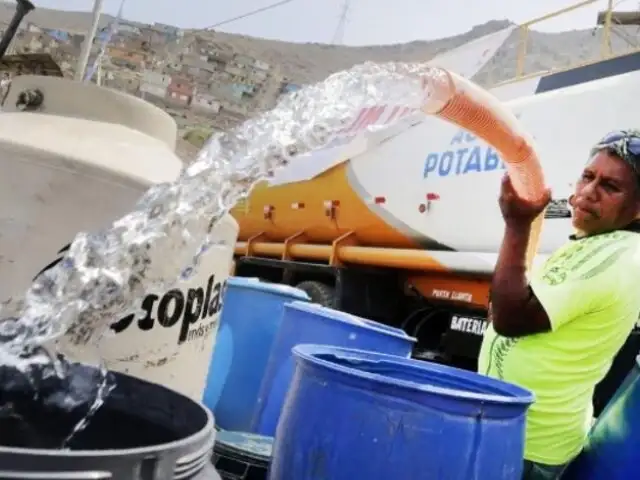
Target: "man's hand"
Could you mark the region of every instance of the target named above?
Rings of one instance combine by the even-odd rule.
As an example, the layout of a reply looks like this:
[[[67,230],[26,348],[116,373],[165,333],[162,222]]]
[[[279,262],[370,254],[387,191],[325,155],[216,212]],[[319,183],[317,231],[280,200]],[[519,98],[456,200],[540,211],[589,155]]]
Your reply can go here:
[[[526,255],[532,222],[543,212],[551,197],[550,190],[546,190],[542,198],[534,203],[521,198],[513,187],[509,177],[505,175],[502,182],[499,204],[506,226],[492,281],[490,317],[495,330],[500,335],[507,337],[518,337],[548,331],[552,328],[548,316],[530,287],[526,276]]]
[[[551,190],[547,189],[541,199],[533,202],[523,199],[518,195],[513,186],[508,173],[505,173],[502,182],[499,200],[499,206],[506,224],[510,226],[527,227],[540,215],[551,200]]]

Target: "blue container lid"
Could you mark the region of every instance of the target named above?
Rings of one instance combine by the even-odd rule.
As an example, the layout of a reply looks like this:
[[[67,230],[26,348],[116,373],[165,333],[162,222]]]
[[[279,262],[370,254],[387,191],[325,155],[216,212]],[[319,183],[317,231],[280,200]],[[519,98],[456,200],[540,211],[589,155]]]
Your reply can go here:
[[[442,365],[407,358],[367,351],[322,345],[302,344],[294,347],[293,352],[297,361],[302,360],[342,374],[380,384],[385,384],[398,388],[433,394],[446,400],[468,400],[479,403],[507,406],[512,405],[531,405],[535,399],[533,393],[516,385],[472,372]],[[390,366],[400,370],[424,371],[425,381],[428,374],[442,378],[442,383],[447,383],[451,386],[442,386],[401,379],[381,372],[390,372]],[[371,372],[357,366],[367,364],[377,368],[381,373]],[[332,362],[326,357],[332,357],[340,360],[344,363]]]
[[[307,293],[300,289],[287,285],[266,282],[262,281],[258,278],[246,277],[230,277],[227,282],[227,285],[231,287],[238,287],[246,289],[251,289],[267,293],[277,294],[299,300],[311,300]]]
[[[219,430],[216,433],[216,444],[223,447],[228,450],[236,452],[243,455],[265,461],[270,461],[272,455],[273,441],[272,437],[263,436],[250,433]]]
[[[417,339],[408,335],[402,330],[398,328],[388,326],[381,323],[369,320],[353,315],[314,303],[294,301],[289,303],[285,304],[285,309],[290,308],[310,313],[348,324],[357,326],[357,327],[376,331],[380,333],[399,338],[415,343]]]

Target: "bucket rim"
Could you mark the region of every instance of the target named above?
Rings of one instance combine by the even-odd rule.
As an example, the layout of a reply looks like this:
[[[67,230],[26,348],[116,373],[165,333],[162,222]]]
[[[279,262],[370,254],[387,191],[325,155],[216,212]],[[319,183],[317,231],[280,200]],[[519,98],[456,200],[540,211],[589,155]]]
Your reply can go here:
[[[479,374],[449,366],[432,363],[422,362],[418,360],[370,351],[314,344],[301,344],[294,347],[292,351],[297,361],[302,360],[340,373],[353,375],[362,379],[392,386],[415,392],[434,394],[452,399],[459,399],[470,400],[501,405],[531,405],[535,400],[535,395],[530,391],[522,387]],[[316,355],[329,354],[346,360],[350,359],[361,362],[379,363],[383,362],[397,364],[428,372],[454,374],[462,380],[473,381],[476,385],[492,387],[503,393],[478,393],[426,384],[421,384],[364,371],[319,358]]]
[[[104,458],[116,456],[129,458],[164,452],[174,452],[189,445],[198,445],[197,451],[201,451],[206,443],[212,448],[215,442],[216,432],[213,415],[203,403],[192,399],[183,394],[159,384],[154,385],[183,398],[198,406],[206,416],[206,422],[200,430],[187,437],[170,442],[149,446],[126,449],[110,448],[112,449],[88,450],[76,449],[72,450],[27,448],[0,446],[0,455],[10,454],[24,456],[47,457],[84,458],[88,457],[97,458]],[[145,383],[152,383],[120,372],[114,372],[121,376],[126,376]],[[191,456],[194,452],[185,451],[180,453],[177,459]],[[207,437],[212,437],[207,441]]]
[[[417,338],[410,336],[400,329],[384,328],[377,326],[378,322],[367,319],[315,303],[311,302],[293,301],[285,304],[283,308],[287,309],[289,308],[310,313],[326,313],[325,317],[341,322],[345,324],[353,325],[360,329],[372,330],[385,335],[414,343],[417,343]],[[351,319],[356,320],[356,322],[350,322]]]
[[[256,277],[241,277],[233,276],[228,278],[227,283],[227,287],[241,287],[252,290],[268,293],[278,294],[282,296],[294,299],[301,302],[307,301],[311,300],[308,294],[302,290],[292,286],[266,282]]]

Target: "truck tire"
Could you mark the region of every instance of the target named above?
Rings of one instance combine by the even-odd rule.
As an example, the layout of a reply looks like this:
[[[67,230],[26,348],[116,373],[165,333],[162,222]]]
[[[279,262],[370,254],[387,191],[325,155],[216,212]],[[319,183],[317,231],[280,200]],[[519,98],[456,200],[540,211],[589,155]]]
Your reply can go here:
[[[325,307],[333,307],[335,303],[335,289],[332,287],[323,283],[315,281],[304,281],[295,286],[308,294],[312,302],[319,304]]]

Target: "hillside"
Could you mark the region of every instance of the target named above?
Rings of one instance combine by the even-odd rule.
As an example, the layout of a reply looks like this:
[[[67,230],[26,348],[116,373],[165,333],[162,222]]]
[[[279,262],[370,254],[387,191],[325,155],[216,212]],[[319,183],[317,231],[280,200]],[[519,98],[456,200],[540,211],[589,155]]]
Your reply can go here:
[[[303,83],[314,82],[324,79],[328,74],[345,69],[365,61],[399,61],[416,62],[427,61],[436,55],[460,46],[477,38],[503,29],[512,24],[507,20],[494,20],[478,26],[463,34],[432,41],[419,41],[389,46],[354,47],[316,44],[296,44],[217,32],[210,34],[213,41],[237,52],[247,54],[271,63],[279,63],[284,74],[294,82]],[[597,59],[600,55],[602,40],[602,31],[590,28],[559,33],[530,32],[528,40],[525,73],[534,73]],[[520,33],[516,29],[476,78],[482,84],[496,83],[515,77]],[[637,27],[616,27],[617,34],[611,37],[611,46],[614,53],[621,53],[640,47]]]
[[[273,64],[279,64],[282,71],[292,82],[301,84],[321,80],[331,73],[365,61],[426,61],[438,54],[461,45],[474,39],[505,28],[511,23],[507,20],[494,20],[478,26],[467,32],[447,38],[431,41],[416,41],[410,43],[386,46],[353,47],[308,43],[304,44],[277,41],[220,32],[189,31],[188,34],[203,34],[223,48],[254,57]],[[602,38],[600,30],[588,29],[557,33],[530,32],[525,72],[532,73],[564,66],[573,63],[596,59],[600,52]],[[515,74],[519,32],[515,31],[475,80],[483,84],[494,83],[512,78]],[[71,12],[41,8],[29,13],[28,20],[42,27],[63,29],[79,32],[88,31],[92,15],[88,12]],[[615,53],[627,51],[638,44],[638,29],[634,27],[617,27],[618,34],[612,37],[612,48]],[[0,22],[7,22],[13,13],[13,4],[0,2]],[[101,26],[107,25],[114,18],[109,15],[102,15]]]
[[[42,8],[37,8],[28,14],[25,21],[29,21],[45,28],[52,28],[70,31],[71,32],[84,33],[90,28],[92,16],[90,12],[74,12]],[[7,2],[0,2],[0,22],[7,23],[13,15],[15,8],[15,4]],[[106,25],[114,18],[109,15],[103,15],[101,19],[101,27]],[[32,1],[37,7],[37,0]],[[86,3],[90,6],[90,1]]]

